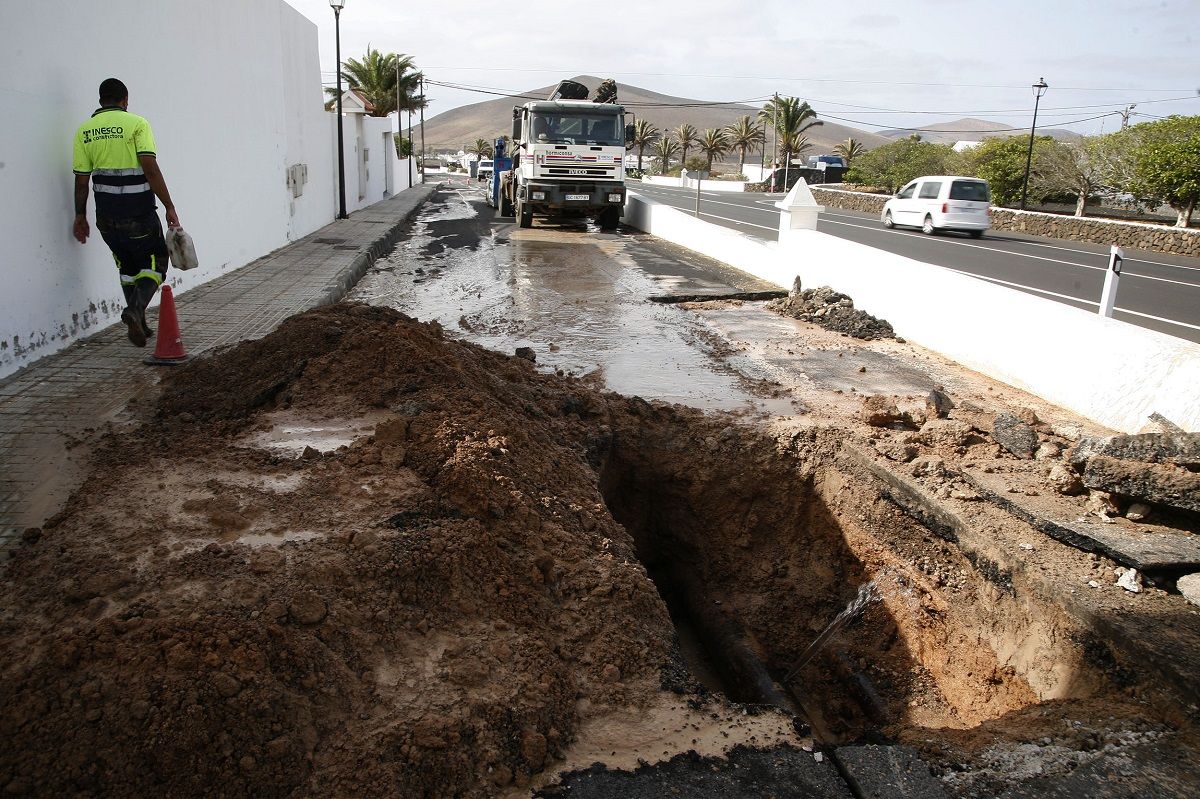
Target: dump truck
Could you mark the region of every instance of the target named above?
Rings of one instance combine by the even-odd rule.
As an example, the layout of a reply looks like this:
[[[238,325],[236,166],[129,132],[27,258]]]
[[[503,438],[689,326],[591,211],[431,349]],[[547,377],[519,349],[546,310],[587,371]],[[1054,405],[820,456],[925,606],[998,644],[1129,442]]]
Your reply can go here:
[[[586,99],[587,88],[572,81],[562,81],[548,100],[528,102],[513,109],[511,140],[508,144],[511,168],[500,174],[498,162],[491,200],[500,217],[515,216],[520,227],[530,228],[534,216],[581,216],[593,218],[604,231],[616,229],[623,212],[626,195],[624,164],[627,144],[633,137],[633,125],[627,124],[625,108],[612,102],[593,102],[579,97],[580,89]]]

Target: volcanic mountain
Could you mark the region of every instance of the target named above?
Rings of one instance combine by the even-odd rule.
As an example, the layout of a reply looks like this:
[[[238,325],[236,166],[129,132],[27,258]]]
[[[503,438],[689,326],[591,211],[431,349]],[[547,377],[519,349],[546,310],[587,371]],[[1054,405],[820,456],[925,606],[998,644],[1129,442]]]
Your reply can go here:
[[[546,86],[523,91],[520,96],[501,97],[455,108],[426,120],[425,127],[426,147],[435,150],[458,150],[480,138],[490,141],[511,130],[512,108],[533,98],[546,98],[554,87]],[[639,118],[649,119],[661,132],[689,122],[702,132],[708,128],[723,128],[745,114],[755,116],[759,107],[734,103],[707,104],[703,101],[667,95],[618,82],[618,101]],[[831,152],[834,146],[852,137],[871,148],[888,140],[866,131],[827,121],[805,132],[814,145],[810,153]],[[586,75],[572,78],[594,91],[602,79]]]

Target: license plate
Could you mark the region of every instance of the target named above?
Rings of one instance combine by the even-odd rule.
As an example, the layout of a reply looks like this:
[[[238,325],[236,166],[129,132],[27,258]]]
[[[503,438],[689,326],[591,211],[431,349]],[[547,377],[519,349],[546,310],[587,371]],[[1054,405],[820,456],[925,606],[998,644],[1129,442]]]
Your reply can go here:
[[[565,194],[565,200],[570,201],[587,201],[591,199],[589,194]]]

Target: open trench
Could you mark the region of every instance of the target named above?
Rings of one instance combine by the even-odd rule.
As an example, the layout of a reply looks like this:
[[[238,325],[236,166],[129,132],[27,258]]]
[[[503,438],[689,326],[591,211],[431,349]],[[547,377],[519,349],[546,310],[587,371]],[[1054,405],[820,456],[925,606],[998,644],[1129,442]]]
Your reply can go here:
[[[973,563],[955,547],[898,509],[881,485],[838,455],[836,446],[803,443],[790,452],[780,452],[773,442],[730,426],[708,450],[686,447],[681,432],[662,429],[616,439],[601,472],[601,490],[612,515],[627,529],[676,626],[680,655],[699,684],[736,702],[771,705],[788,710],[806,722],[816,743],[832,747],[853,742],[885,742],[912,728],[969,728],[1048,699],[1085,697],[1107,683],[1083,655],[1083,632],[1057,608],[1044,606],[993,575],[988,563]],[[856,594],[860,586],[873,579],[883,597],[796,670],[799,657]]]

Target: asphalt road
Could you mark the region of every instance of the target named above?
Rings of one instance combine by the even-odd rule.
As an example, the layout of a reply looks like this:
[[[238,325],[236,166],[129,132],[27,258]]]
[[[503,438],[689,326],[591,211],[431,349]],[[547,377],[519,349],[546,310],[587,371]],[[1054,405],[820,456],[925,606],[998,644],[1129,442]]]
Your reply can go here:
[[[832,208],[821,215],[817,230],[1092,311],[1098,308],[1108,261],[1108,248],[1098,245],[991,231],[978,241],[955,233],[929,237],[916,230],[884,229],[877,216]],[[1141,252],[1127,251],[1117,298],[1115,318],[1200,343],[1200,259]],[[778,210],[774,206],[780,195],[700,192],[700,217],[766,240],[777,239]],[[664,203],[693,212],[696,200],[694,191],[633,183],[632,190]]]

